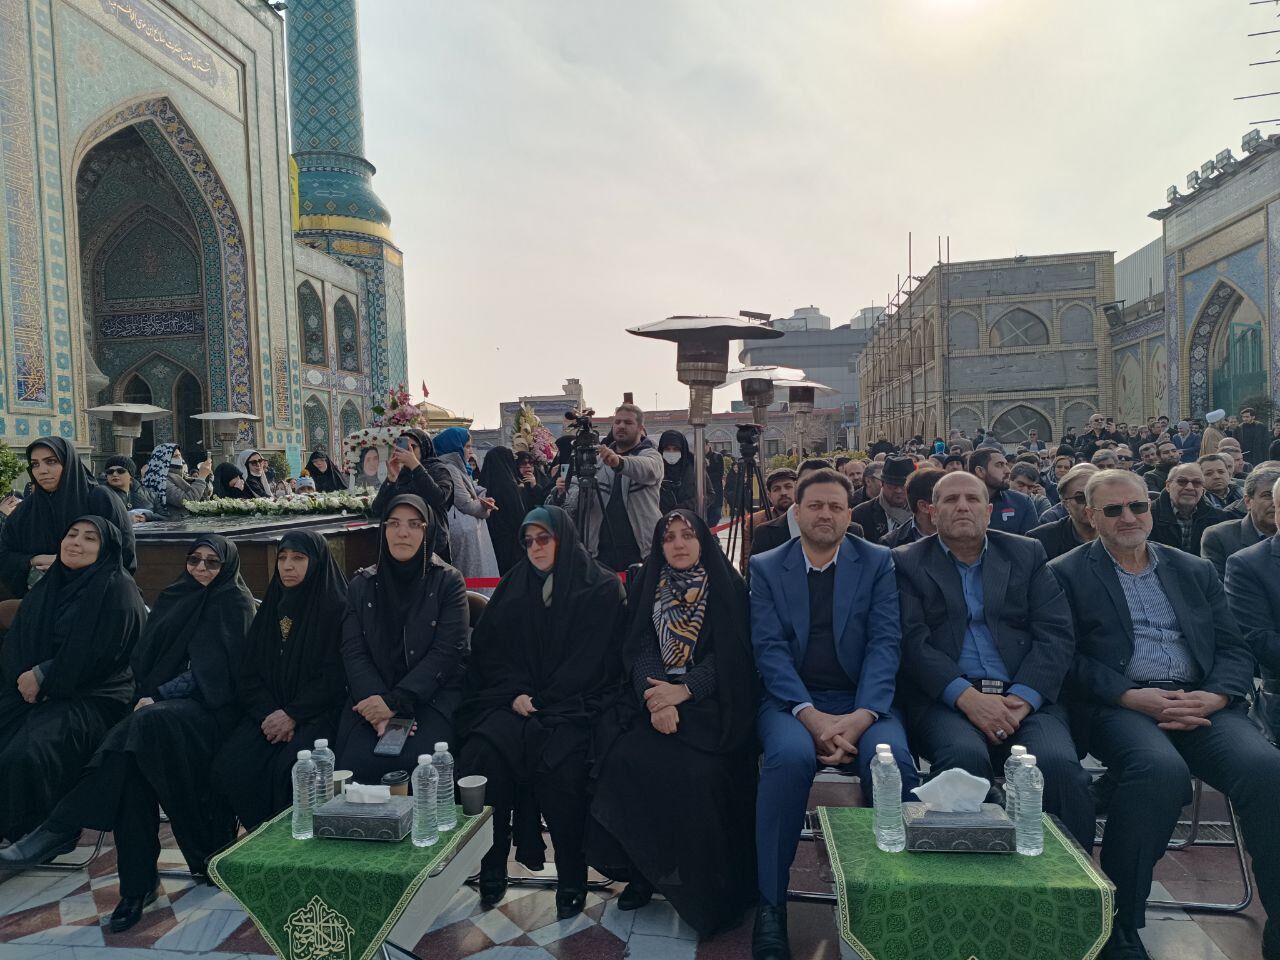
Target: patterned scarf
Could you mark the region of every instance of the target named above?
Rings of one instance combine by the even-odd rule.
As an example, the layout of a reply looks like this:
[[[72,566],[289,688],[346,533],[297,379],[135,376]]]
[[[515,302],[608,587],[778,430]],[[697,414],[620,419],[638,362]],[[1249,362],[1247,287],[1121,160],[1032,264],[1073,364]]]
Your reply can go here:
[[[156,447],[153,452],[142,480],[142,486],[151,493],[157,504],[164,505],[167,494],[170,466],[175,452],[179,451],[179,444],[171,442],[165,442]]]
[[[681,571],[665,565],[659,577],[653,612],[653,621],[663,662],[669,672],[683,673],[690,664],[704,621],[707,605],[707,571],[699,562],[689,569]]]

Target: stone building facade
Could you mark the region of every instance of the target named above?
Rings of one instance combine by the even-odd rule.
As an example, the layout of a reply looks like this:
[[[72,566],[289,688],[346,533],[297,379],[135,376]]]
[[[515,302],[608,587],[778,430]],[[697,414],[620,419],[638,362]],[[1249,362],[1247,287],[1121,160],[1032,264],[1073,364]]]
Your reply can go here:
[[[400,253],[388,242],[386,210],[363,207],[334,220],[297,219],[301,239],[325,253],[297,250],[288,103],[290,74],[282,15],[258,0],[0,0],[0,187],[7,229],[0,232],[0,436],[17,447],[44,433],[64,436],[84,452],[106,446],[106,432],[84,410],[102,402],[147,401],[171,412],[148,426],[137,452],[165,439],[193,442],[203,437],[191,414],[215,409],[257,414],[243,440],[299,461],[317,429],[332,441],[343,422],[367,418],[374,395],[405,378]],[[322,191],[308,175],[317,166],[346,164],[370,175],[361,140],[344,134],[362,128],[353,0],[292,0],[288,14],[291,46],[324,62],[292,78],[294,90],[342,87],[347,95],[309,114],[295,97],[293,141],[303,171],[297,197],[313,201]],[[317,160],[306,136],[324,140],[334,155]],[[304,323],[298,301],[303,284],[307,304],[315,324]],[[305,344],[322,332],[322,355]]]
[[[1114,257],[1105,251],[939,264],[933,267],[875,327],[858,363],[864,438],[874,440],[881,432],[898,441],[920,433],[929,439],[960,428],[972,436],[979,427],[993,428],[1002,440],[1014,444],[1035,427],[1041,439],[1056,438],[1068,427],[1081,427],[1092,412],[1112,408],[1111,343],[1102,305],[1114,301]]]

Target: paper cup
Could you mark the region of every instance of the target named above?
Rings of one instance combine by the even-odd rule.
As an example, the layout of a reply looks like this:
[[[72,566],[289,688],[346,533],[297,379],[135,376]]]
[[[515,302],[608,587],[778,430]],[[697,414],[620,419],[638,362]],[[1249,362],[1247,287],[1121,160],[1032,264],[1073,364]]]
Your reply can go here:
[[[475,816],[483,812],[485,791],[487,783],[487,777],[476,775],[460,778],[457,784],[464,815],[469,816]]]
[[[406,771],[393,771],[384,775],[381,779],[382,784],[388,786],[392,795],[407,796],[409,792],[409,773]]]

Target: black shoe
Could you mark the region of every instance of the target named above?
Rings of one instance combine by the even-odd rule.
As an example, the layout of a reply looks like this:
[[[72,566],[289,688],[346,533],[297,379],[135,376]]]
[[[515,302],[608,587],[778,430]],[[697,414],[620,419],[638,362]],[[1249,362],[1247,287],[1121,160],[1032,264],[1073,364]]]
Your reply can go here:
[[[138,923],[146,906],[155,902],[159,893],[159,883],[146,897],[122,898],[109,920],[109,928],[111,932],[116,933],[124,932]]]
[[[81,834],[79,829],[68,832],[64,832],[41,825],[16,842],[0,851],[0,866],[23,867],[43,864],[63,854],[71,852],[75,849]]]
[[[654,887],[646,880],[638,875],[631,880],[618,899],[618,909],[625,911],[640,909],[649,903],[654,893]]]
[[[482,868],[480,874],[478,884],[481,904],[485,907],[493,907],[504,898],[508,885],[508,880],[505,865],[499,870],[492,871]]]
[[[1151,960],[1143,945],[1137,929],[1114,926],[1112,934],[1100,955],[1100,960]]]
[[[581,913],[585,906],[586,890],[570,889],[565,890],[557,890],[556,895],[557,917],[561,920],[570,919]]]
[[[752,960],[791,960],[787,929],[787,913],[785,904],[781,907],[776,907],[762,901],[757,907],[752,936]]]

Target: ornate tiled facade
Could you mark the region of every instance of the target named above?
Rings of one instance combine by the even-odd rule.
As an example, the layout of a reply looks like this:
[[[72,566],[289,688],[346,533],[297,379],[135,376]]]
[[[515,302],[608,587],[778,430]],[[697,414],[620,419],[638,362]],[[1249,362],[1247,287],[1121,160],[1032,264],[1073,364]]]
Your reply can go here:
[[[389,216],[369,186],[373,168],[364,160],[354,0],[294,0],[289,29],[306,31],[294,63],[283,62],[285,22],[267,6],[234,0],[149,0],[131,5],[132,17],[98,0],[0,0],[0,191],[6,225],[0,232],[0,435],[16,439],[58,432],[87,452],[100,436],[84,408],[145,391],[173,416],[154,425],[155,437],[185,434],[188,405],[253,412],[262,419],[243,438],[302,459],[305,405],[321,404],[331,433],[367,419],[373,396],[405,378],[400,254],[389,241]],[[314,213],[328,219],[307,224],[311,243],[324,248],[360,241],[342,256],[359,268],[317,364],[307,365],[297,311],[293,237],[289,233],[288,173],[278,164],[290,151],[285,75],[298,69],[293,86],[304,194],[313,199],[310,183],[331,194]],[[327,209],[337,183],[346,183],[343,208]],[[302,388],[318,372],[324,386]],[[333,323],[333,303],[326,303],[326,323]]]

